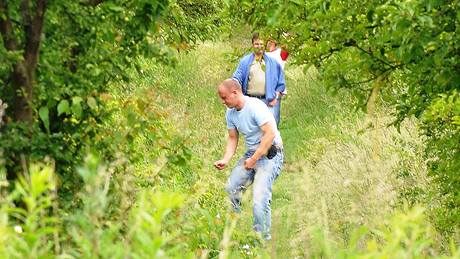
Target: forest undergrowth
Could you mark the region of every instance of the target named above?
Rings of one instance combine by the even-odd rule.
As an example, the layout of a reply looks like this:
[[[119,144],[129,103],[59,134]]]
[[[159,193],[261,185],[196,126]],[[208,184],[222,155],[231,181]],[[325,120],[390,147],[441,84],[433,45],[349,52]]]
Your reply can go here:
[[[96,152],[91,151],[84,164],[75,171],[81,175],[83,187],[78,196],[78,204],[70,209],[59,208],[52,162],[33,166],[17,184],[13,194],[2,193],[0,213],[0,254],[9,258],[24,257],[95,258],[157,257],[192,258],[382,258],[459,257],[458,236],[445,237],[439,234],[431,223],[431,212],[436,206],[423,155],[423,140],[419,137],[416,119],[407,119],[398,130],[388,125],[392,122],[391,112],[377,100],[374,111],[367,113],[353,108],[353,98],[346,93],[332,94],[323,87],[317,69],[288,64],[286,71],[288,94],[282,102],[280,131],[284,142],[286,161],[281,175],[274,184],[272,207],[273,241],[261,242],[252,232],[252,215],[250,190],[245,196],[242,215],[233,215],[223,188],[230,170],[216,171],[211,164],[223,154],[226,139],[225,108],[216,94],[216,86],[231,75],[236,66],[235,56],[243,54],[228,46],[239,46],[239,41],[227,43],[205,43],[187,53],[179,53],[176,67],[159,65],[155,60],[139,59],[140,70],[132,70],[132,83],[112,85],[112,92],[105,93],[107,105],[113,109],[113,114],[104,125],[108,134],[119,135],[121,151],[110,161],[100,161]],[[15,206],[19,200],[25,203],[24,209]]]

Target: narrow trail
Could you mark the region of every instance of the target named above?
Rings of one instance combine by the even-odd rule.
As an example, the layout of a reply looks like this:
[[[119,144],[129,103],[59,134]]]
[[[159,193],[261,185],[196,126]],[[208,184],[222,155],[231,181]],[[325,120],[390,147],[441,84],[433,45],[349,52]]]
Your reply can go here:
[[[276,181],[273,192],[272,210],[273,224],[272,228],[273,238],[269,246],[269,253],[272,258],[292,258],[306,256],[302,251],[306,251],[308,242],[305,232],[308,228],[308,224],[302,216],[306,213],[311,213],[310,209],[315,206],[311,203],[313,198],[309,193],[314,187],[308,174],[305,170],[304,164],[307,157],[301,157],[306,154],[302,153],[303,145],[307,145],[310,140],[303,127],[301,122],[299,122],[300,110],[296,109],[299,103],[305,102],[305,93],[311,92],[313,78],[304,77],[299,69],[292,68],[286,71],[286,75],[289,94],[286,99],[282,101],[282,122],[280,125],[280,129],[285,145],[286,153],[285,155],[286,159],[281,177]]]
[[[282,173],[274,184],[272,204],[272,241],[262,246],[254,242],[252,230],[252,204],[251,191],[247,192],[243,202],[243,212],[234,223],[234,232],[219,233],[218,249],[214,253],[225,250],[229,258],[252,258],[256,257],[287,258],[311,258],[333,249],[327,246],[331,243],[340,247],[346,246],[353,232],[361,226],[373,227],[392,214],[399,195],[402,182],[396,173],[399,167],[411,163],[418,164],[418,149],[413,137],[417,135],[412,124],[402,128],[401,134],[394,129],[383,127],[390,120],[384,116],[379,119],[380,125],[371,125],[365,114],[352,109],[352,98],[346,94],[331,95],[316,78],[317,70],[286,66],[286,81],[289,95],[282,102],[280,129],[285,149],[285,164]],[[229,211],[228,200],[223,189],[230,170],[216,172],[212,164],[223,154],[226,137],[224,118],[225,108],[216,96],[215,87],[231,74],[236,65],[235,61],[231,61],[226,57],[232,50],[225,43],[206,43],[179,60],[180,65],[173,70],[167,70],[156,76],[175,79],[159,85],[163,94],[160,100],[171,115],[171,123],[187,134],[193,151],[199,155],[197,182],[190,190],[191,200],[204,200],[203,208],[219,219],[224,219]],[[232,165],[244,149],[241,141],[236,155],[231,162]],[[205,225],[210,233],[217,233],[214,225]],[[423,171],[423,168],[413,168],[413,171]]]

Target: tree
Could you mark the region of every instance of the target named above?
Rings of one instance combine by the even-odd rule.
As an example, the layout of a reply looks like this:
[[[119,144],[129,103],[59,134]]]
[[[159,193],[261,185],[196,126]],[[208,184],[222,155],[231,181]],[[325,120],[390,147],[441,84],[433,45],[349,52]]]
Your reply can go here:
[[[174,64],[174,49],[181,44],[191,44],[214,37],[219,28],[219,9],[223,5],[223,1],[214,2],[181,0],[177,1],[123,0],[112,1],[92,0],[64,1],[44,0],[28,0],[14,1],[0,0],[0,82],[1,86],[0,99],[7,104],[5,124],[0,130],[0,146],[4,151],[9,178],[16,178],[22,156],[26,160],[40,160],[47,156],[57,161],[57,171],[71,181],[78,177],[72,174],[73,166],[81,161],[84,151],[89,147],[99,149],[109,160],[114,151],[103,132],[104,123],[109,123],[110,113],[103,100],[112,84],[121,81],[130,82],[129,70],[141,70],[136,59],[141,56],[154,59],[163,64]]]
[[[428,137],[427,148],[427,155],[430,159],[431,172],[440,185],[439,193],[444,205],[441,212],[447,220],[442,227],[449,230],[460,221],[460,153],[460,102],[458,90],[460,80],[459,1],[424,0],[412,1],[386,1],[380,0],[358,1],[297,1],[271,1],[267,3],[260,1],[233,1],[233,6],[256,27],[268,32],[276,30],[282,30],[288,33],[292,59],[299,64],[314,64],[320,68],[323,81],[329,88],[350,90],[357,97],[358,105],[364,107],[374,93],[379,93],[389,105],[395,108],[396,125],[406,118],[413,115],[420,119],[424,130],[423,134]]]
[[[21,10],[20,15],[22,18],[22,26],[25,36],[20,39],[17,36],[18,33],[10,16],[10,9],[7,1],[3,0],[0,3],[0,13],[3,15],[0,18],[0,33],[1,33],[5,50],[13,53],[22,52],[23,54],[21,59],[15,61],[12,65],[12,71],[9,76],[8,80],[12,88],[13,108],[13,116],[16,121],[22,121],[32,124],[32,109],[30,105],[33,99],[33,88],[35,77],[35,72],[37,64],[40,44],[40,39],[42,32],[46,8],[46,0],[37,0],[32,8],[30,1],[21,1],[19,6]]]

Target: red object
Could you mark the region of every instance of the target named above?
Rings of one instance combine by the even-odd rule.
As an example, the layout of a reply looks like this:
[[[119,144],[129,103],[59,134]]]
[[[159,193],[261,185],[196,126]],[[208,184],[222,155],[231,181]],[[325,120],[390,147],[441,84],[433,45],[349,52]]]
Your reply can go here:
[[[289,53],[285,50],[281,50],[280,55],[282,60],[285,61],[286,61],[289,55]]]

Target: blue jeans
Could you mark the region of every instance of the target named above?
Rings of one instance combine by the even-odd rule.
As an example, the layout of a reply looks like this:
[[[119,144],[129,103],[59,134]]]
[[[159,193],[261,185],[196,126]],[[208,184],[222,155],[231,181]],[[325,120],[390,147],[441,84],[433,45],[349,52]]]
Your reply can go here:
[[[244,156],[240,159],[230,175],[226,188],[230,198],[234,211],[241,212],[242,193],[253,183],[253,210],[254,218],[253,229],[257,232],[262,233],[264,238],[267,240],[271,239],[270,231],[271,221],[271,211],[272,187],[274,181],[280,174],[284,158],[283,152],[281,149],[271,160],[264,156],[256,162],[255,168],[247,171],[244,167],[244,160],[250,157],[253,153],[253,151],[247,151]]]
[[[277,126],[279,125],[280,121],[280,109],[281,99],[278,99],[277,104],[275,106],[271,107],[269,105],[269,110],[271,111],[275,118]]]

